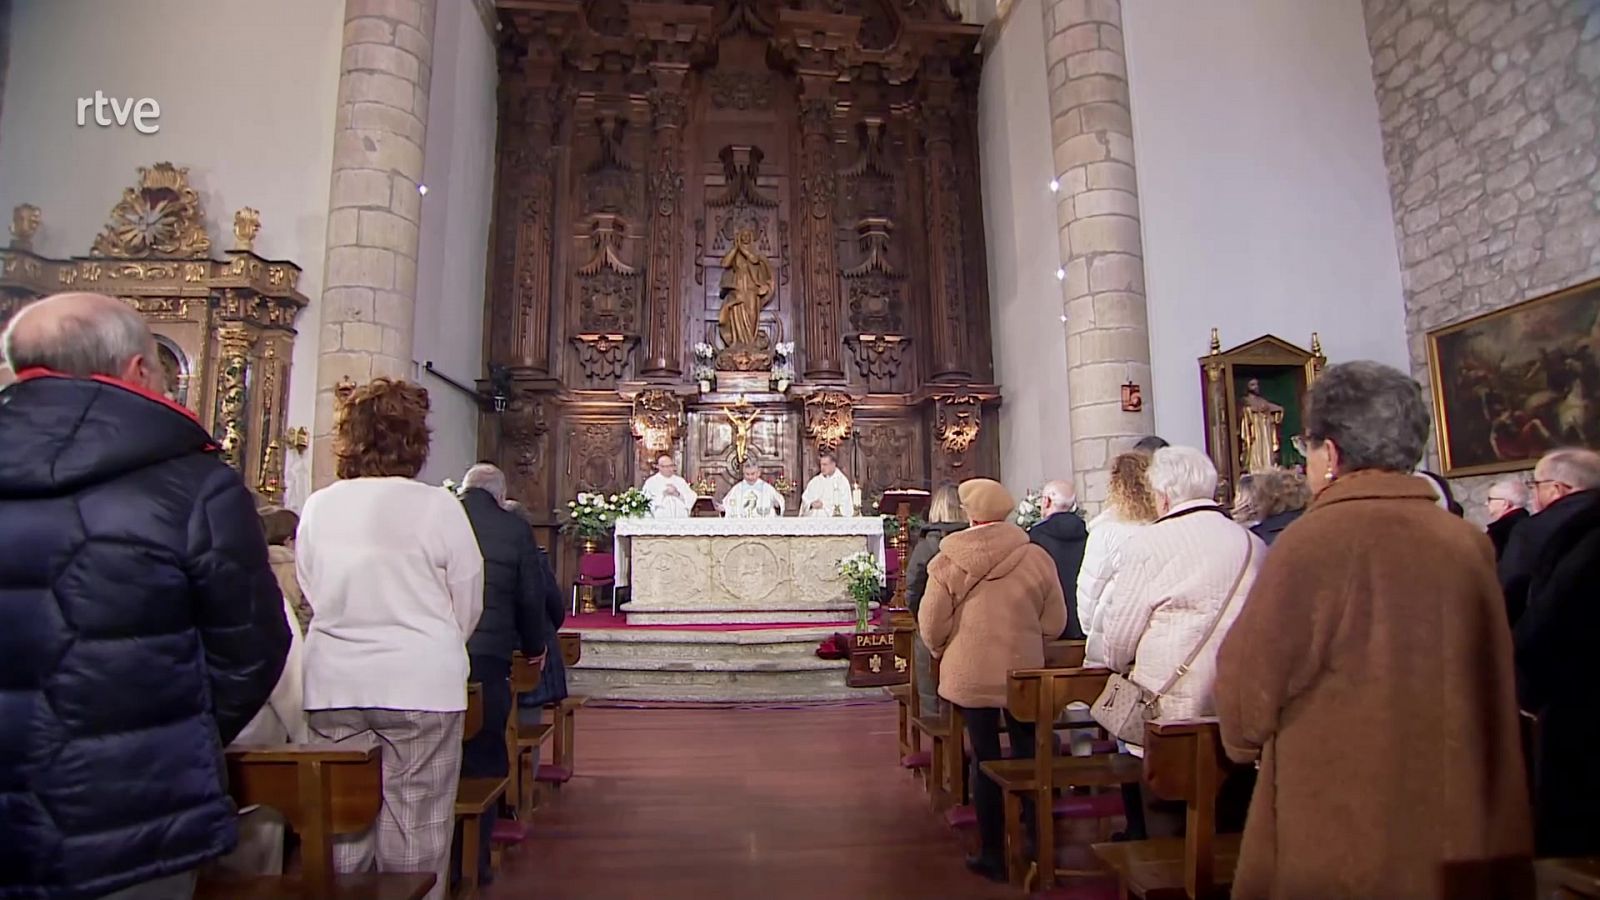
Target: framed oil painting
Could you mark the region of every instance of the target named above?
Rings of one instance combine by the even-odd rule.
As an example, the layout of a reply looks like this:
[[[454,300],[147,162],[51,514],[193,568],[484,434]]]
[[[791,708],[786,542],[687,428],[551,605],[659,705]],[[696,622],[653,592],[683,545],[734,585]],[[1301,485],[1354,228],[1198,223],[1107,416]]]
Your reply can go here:
[[[1600,279],[1429,332],[1427,337],[1437,435],[1445,474],[1450,477],[1495,473],[1530,468],[1545,451],[1562,445],[1594,447],[1600,443]]]

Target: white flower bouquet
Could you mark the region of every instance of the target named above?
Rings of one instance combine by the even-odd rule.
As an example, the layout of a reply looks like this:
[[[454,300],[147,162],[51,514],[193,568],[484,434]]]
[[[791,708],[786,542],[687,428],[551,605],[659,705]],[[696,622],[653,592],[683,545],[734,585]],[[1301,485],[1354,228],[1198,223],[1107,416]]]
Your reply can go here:
[[[700,361],[709,362],[715,358],[715,348],[707,342],[699,342],[694,345],[693,350],[695,359]]]
[[[883,566],[875,555],[864,551],[858,551],[840,559],[837,565],[837,571],[845,579],[847,589],[856,605],[856,632],[864,632],[868,628],[871,602],[878,594],[885,577]]]
[[[614,495],[612,504],[614,519],[635,518],[643,518],[649,515],[651,508],[651,502],[648,496],[638,487],[630,487],[619,495]]]
[[[1030,528],[1042,520],[1042,492],[1036,488],[1026,492],[1023,498],[1018,504],[1015,514],[1016,525],[1025,529]]]
[[[617,496],[612,494],[609,500],[605,494],[580,492],[575,499],[567,504],[567,519],[561,530],[576,533],[581,539],[600,540],[608,535],[617,517],[614,506]]]

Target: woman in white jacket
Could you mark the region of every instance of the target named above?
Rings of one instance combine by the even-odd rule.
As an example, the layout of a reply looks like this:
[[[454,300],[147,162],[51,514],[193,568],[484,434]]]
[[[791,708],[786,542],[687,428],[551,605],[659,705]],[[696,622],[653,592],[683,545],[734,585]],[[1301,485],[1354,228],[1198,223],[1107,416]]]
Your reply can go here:
[[[1115,595],[1115,577],[1120,566],[1122,546],[1157,516],[1155,501],[1145,478],[1151,456],[1138,451],[1121,454],[1112,461],[1108,496],[1105,508],[1088,523],[1089,534],[1076,585],[1076,601],[1079,621],[1086,634],[1086,665],[1104,666],[1102,620]]]
[[[1106,666],[1160,697],[1154,708],[1156,719],[1182,719],[1213,715],[1217,652],[1231,624],[1241,609],[1267,552],[1262,540],[1235,522],[1214,500],[1218,477],[1215,467],[1202,451],[1186,447],[1169,447],[1154,453],[1147,476],[1160,516],[1123,545],[1115,602],[1101,616]],[[1177,836],[1182,830],[1182,804],[1170,814],[1147,797],[1144,804],[1149,837]],[[1247,803],[1252,778],[1237,785]]]

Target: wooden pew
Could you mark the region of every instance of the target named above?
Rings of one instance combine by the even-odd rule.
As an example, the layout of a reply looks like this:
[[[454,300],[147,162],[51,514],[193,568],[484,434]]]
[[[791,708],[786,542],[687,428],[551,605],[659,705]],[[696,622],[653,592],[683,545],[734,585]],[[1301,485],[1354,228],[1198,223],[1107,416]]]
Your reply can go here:
[[[1058,874],[1085,875],[1094,873],[1072,870],[1058,870],[1055,865],[1054,796],[1057,789],[1069,787],[1114,787],[1140,780],[1140,760],[1129,755],[1112,753],[1082,757],[1056,754],[1054,724],[1071,703],[1092,704],[1104,688],[1110,673],[1106,669],[1043,668],[1014,670],[1008,677],[1007,710],[1020,721],[1035,723],[1035,742],[1033,759],[1003,759],[982,763],[982,774],[996,782],[1004,796],[1007,837],[1007,866],[1011,882],[1020,888],[1027,883],[1029,869],[1037,867],[1039,888],[1051,888]],[[1022,800],[1030,794],[1035,802],[1036,860],[1026,860]]]
[[[454,818],[461,831],[460,859],[461,863],[460,882],[453,896],[457,898],[472,898],[477,896],[479,877],[478,865],[481,821],[506,793],[508,782],[507,777],[460,777],[458,783],[458,789],[454,809]],[[473,683],[468,685],[468,704],[462,738],[464,742],[477,735],[483,727],[483,697],[481,684]]]
[[[526,818],[537,804],[538,787],[534,777],[534,764],[539,758],[543,746],[554,730],[554,726],[544,722],[523,724],[520,716],[518,698],[538,688],[542,674],[542,658],[531,660],[519,652],[513,655],[511,675],[512,703],[512,715],[508,716],[507,728],[508,758],[511,762],[507,795],[512,798],[520,818]]]
[[[1157,797],[1186,802],[1185,837],[1094,845],[1093,851],[1118,874],[1124,897],[1176,897],[1201,898],[1226,896],[1237,862],[1241,836],[1215,834],[1217,796],[1229,768],[1215,718],[1150,722],[1146,727],[1144,778]]]
[[[1600,857],[1538,860],[1534,863],[1538,885],[1538,896],[1550,900],[1587,900],[1591,898],[1600,898]]]
[[[226,751],[230,795],[240,807],[259,805],[279,811],[301,839],[301,870],[299,875],[234,879],[203,877],[194,896],[200,900],[261,900],[291,898],[310,900],[421,900],[437,881],[433,873],[372,873],[336,875],[333,866],[334,836],[360,833],[373,826],[383,803],[381,749],[375,745],[356,749],[330,744],[231,748]]]
[[[906,760],[915,753],[920,753],[920,737],[911,726],[910,719],[916,709],[916,678],[914,660],[914,626],[903,626],[894,628],[894,651],[896,656],[910,662],[908,683],[889,686],[887,690],[897,706],[898,759],[901,765],[906,765]]]
[[[537,777],[538,782],[557,787],[571,779],[575,766],[575,717],[577,710],[586,704],[588,698],[584,696],[570,695],[557,703],[546,705],[552,714],[552,757],[549,765],[540,767]],[[580,661],[582,653],[581,634],[574,632],[559,632],[558,641],[564,664],[570,669]]]
[[[911,725],[914,731],[928,738],[930,745],[929,763],[925,779],[930,803],[935,810],[942,812],[963,802],[966,791],[966,769],[964,745],[964,719],[959,708],[952,704],[942,702],[942,712],[931,716],[921,714],[920,690],[912,697],[915,704],[911,711]],[[930,662],[934,685],[938,684],[940,659],[934,657]],[[915,740],[920,749],[920,737]]]

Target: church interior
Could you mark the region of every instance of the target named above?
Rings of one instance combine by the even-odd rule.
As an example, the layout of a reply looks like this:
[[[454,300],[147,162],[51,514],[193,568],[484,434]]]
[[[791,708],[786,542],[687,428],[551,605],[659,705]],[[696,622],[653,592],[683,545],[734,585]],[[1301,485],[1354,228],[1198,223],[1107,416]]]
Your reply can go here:
[[[349,423],[385,379],[425,388],[425,448],[411,479],[462,496],[492,583],[490,546],[466,495],[485,490],[521,520],[519,540],[546,575],[547,653],[523,644],[493,685],[469,686],[463,735],[506,736],[496,777],[454,776],[453,867],[406,882],[385,859],[379,760],[317,739],[226,751],[233,802],[281,809],[274,869],[241,882],[201,867],[193,897],[1200,897],[1231,896],[1600,897],[1600,840],[1593,824],[1565,832],[1528,760],[1554,758],[1527,736],[1492,771],[1520,789],[1526,877],[1447,874],[1423,887],[1396,861],[1372,894],[1372,864],[1283,867],[1267,890],[1252,843],[1275,762],[1243,763],[1222,695],[1182,721],[1151,718],[1143,744],[1105,724],[1108,683],[1166,695],[1098,656],[1088,576],[1100,523],[1160,530],[1194,502],[1247,525],[1251,547],[1209,627],[1174,676],[1236,677],[1224,611],[1274,585],[1272,559],[1358,479],[1341,476],[1403,413],[1372,413],[1370,435],[1325,430],[1367,360],[1411,387],[1428,433],[1403,468],[1477,533],[1465,554],[1502,550],[1495,523],[1526,506],[1524,527],[1600,488],[1600,193],[1600,3],[1563,0],[0,0],[0,208],[12,214],[0,255],[0,327],[51,294],[104,294],[137,311],[154,337],[164,400],[195,420],[257,501],[268,537],[304,590],[307,681],[321,637],[305,530],[350,476]],[[1046,568],[1039,608],[1068,615],[1017,653],[991,634],[974,667],[999,667],[995,702],[966,703],[951,675],[964,616],[1015,561],[978,569],[957,535],[1013,527]],[[1595,726],[1542,718],[1526,690],[1516,612],[1449,663],[1503,678],[1505,721],[1594,748]],[[42,378],[0,359],[0,543],[39,497],[7,486],[5,406]],[[42,863],[1,853],[0,896],[156,898],[181,894],[53,893]],[[1568,571],[1529,548],[1528,607]],[[360,877],[339,842],[376,828],[379,861]],[[1243,836],[1224,821],[1240,768],[1249,770]],[[27,780],[0,751],[0,818]],[[1206,468],[1200,499],[1171,495],[1164,480]],[[1487,558],[1494,604],[1511,603],[1505,559]],[[1304,510],[1279,545],[1260,530],[1272,513]],[[1130,490],[1155,490],[1154,510],[1130,526]],[[1045,533],[1071,519],[1069,567]],[[1279,477],[1302,499],[1265,510]],[[950,595],[954,639],[928,618]],[[1593,610],[1566,627],[1593,647]],[[1151,556],[1155,580],[1184,561]],[[1287,755],[1276,796],[1290,808]]]

